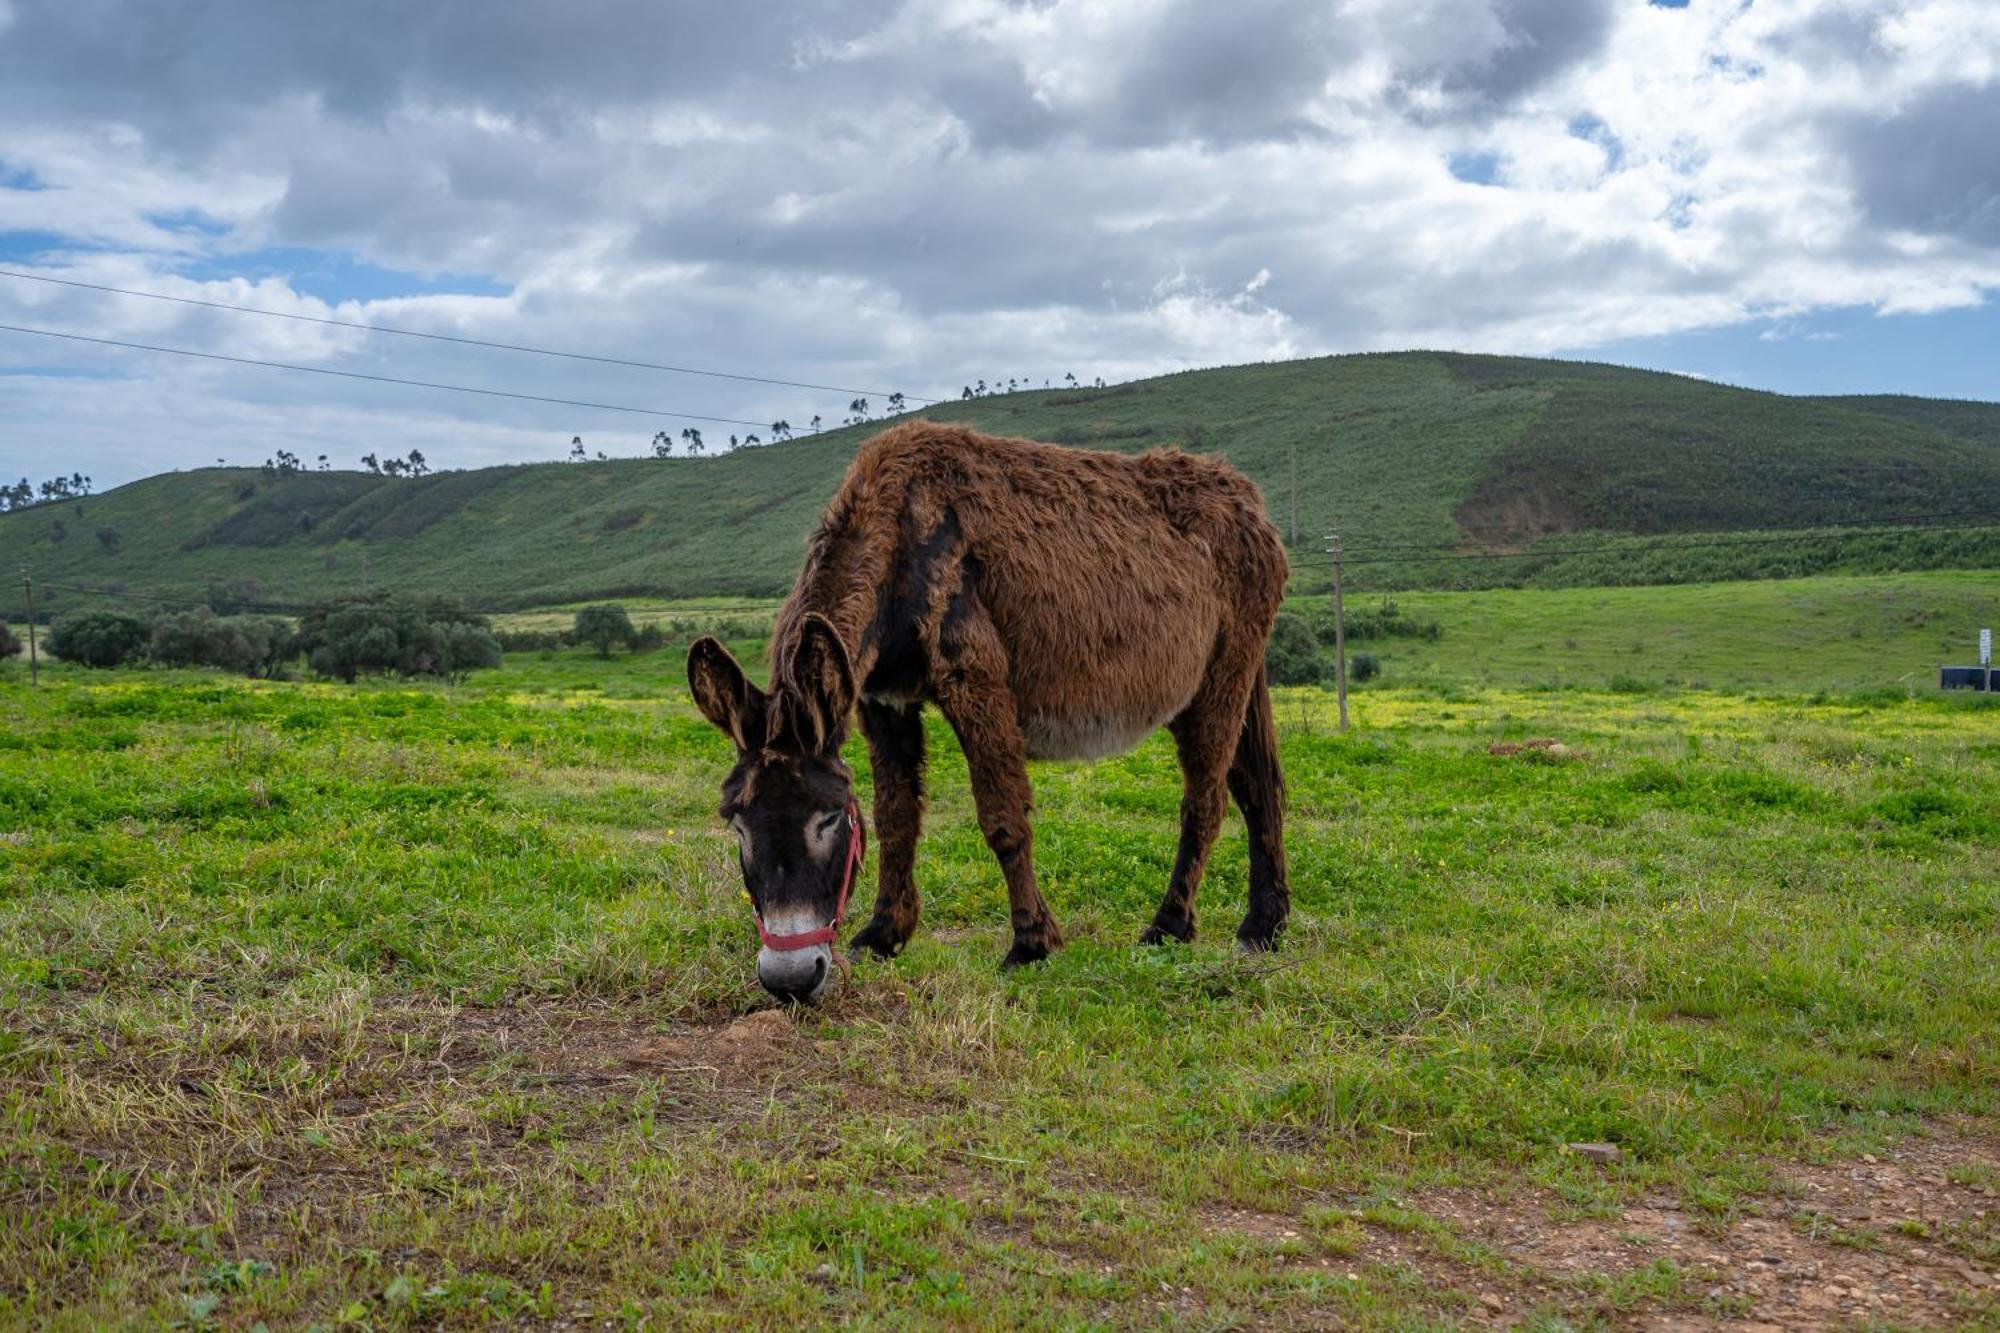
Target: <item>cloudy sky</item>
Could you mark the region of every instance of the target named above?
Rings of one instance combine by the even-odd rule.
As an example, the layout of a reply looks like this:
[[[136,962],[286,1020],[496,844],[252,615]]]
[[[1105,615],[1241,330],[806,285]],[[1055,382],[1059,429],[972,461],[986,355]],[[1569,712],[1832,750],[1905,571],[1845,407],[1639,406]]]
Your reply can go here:
[[[2000,399],[2000,5],[1983,0],[1091,0],[930,2],[529,0],[0,0],[0,268],[305,314],[861,389],[952,396],[973,379],[1127,377],[1193,366],[1346,351],[1424,347],[1601,357],[1800,393],[1879,390]],[[561,455],[573,434],[616,456],[692,423],[348,381],[0,332],[0,474],[82,470],[104,486],[168,468],[261,460],[279,446],[337,462],[416,447],[445,467]],[[424,343],[0,277],[0,323],[305,365],[759,421],[841,417],[851,396]]]

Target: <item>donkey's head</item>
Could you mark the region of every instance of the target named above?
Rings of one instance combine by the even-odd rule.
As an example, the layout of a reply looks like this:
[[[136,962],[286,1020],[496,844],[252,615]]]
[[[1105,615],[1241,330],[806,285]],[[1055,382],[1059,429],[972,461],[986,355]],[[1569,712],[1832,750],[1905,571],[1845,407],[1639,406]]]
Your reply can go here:
[[[757,966],[760,983],[780,999],[813,1002],[823,993],[832,971],[834,935],[859,875],[864,833],[853,795],[852,774],[839,755],[856,692],[851,660],[831,624],[818,614],[807,614],[794,641],[774,651],[772,689],[758,689],[719,641],[707,636],[692,645],[687,669],[696,706],[737,747],[736,763],[723,784],[720,814],[738,836],[741,866],[762,942]]]

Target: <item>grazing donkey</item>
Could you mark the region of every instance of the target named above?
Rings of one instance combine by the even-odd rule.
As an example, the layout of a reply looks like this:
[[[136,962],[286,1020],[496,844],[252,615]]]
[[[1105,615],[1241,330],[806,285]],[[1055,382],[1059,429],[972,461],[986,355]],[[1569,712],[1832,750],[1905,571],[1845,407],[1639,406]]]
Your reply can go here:
[[[967,759],[980,827],[1006,878],[1014,933],[1006,967],[1043,959],[1063,938],[1035,882],[1028,758],[1095,757],[1126,751],[1163,724],[1173,733],[1184,778],[1179,849],[1167,891],[1142,941],[1193,938],[1195,892],[1231,795],[1250,829],[1249,910],[1236,933],[1247,950],[1272,948],[1289,912],[1276,736],[1262,659],[1289,569],[1281,541],[1252,482],[1220,460],[1168,450],[1130,456],[984,436],[962,427],[917,421],[886,430],[863,445],[809,542],[805,564],[773,627],[770,690],[759,689],[715,638],[694,643],[687,668],[696,705],[737,747],[719,811],[739,836],[741,863],[761,939],[758,979],[779,998],[814,1001],[828,982],[834,940],[862,858],[864,830],[841,746],[855,705],[872,760],[881,866],[874,914],[852,944],[891,957],[916,930],[920,900],[912,872],[924,800],[923,704],[935,703],[956,733]]]

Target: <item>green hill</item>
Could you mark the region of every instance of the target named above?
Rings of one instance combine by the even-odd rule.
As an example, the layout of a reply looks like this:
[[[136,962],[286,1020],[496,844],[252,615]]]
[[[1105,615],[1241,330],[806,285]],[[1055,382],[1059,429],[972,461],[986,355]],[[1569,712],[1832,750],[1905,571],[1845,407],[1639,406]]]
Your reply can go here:
[[[1002,433],[1125,451],[1170,444],[1225,454],[1261,484],[1280,527],[1296,529],[1298,589],[1325,583],[1321,534],[1337,519],[1357,587],[1623,584],[1794,574],[2000,565],[2000,527],[1949,534],[1865,531],[1904,522],[2000,524],[2000,404],[1875,397],[1795,398],[1607,365],[1451,354],[1404,353],[1338,357],[1187,372],[1099,389],[1043,390],[937,405],[928,415]],[[187,597],[219,583],[268,602],[295,602],[370,585],[454,592],[492,607],[529,606],[616,595],[753,596],[782,592],[798,562],[804,536],[856,447],[878,423],[709,458],[509,466],[398,480],[345,472],[270,478],[255,470],[218,468],[156,476],[92,497],[0,516],[0,569],[31,566],[38,581]]]

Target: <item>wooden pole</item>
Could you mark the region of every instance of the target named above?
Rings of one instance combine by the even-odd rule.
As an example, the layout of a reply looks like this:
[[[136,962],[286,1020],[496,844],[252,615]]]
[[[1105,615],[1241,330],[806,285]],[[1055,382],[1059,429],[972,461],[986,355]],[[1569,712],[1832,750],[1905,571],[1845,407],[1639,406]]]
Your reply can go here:
[[[31,686],[38,688],[39,676],[38,643],[33,599],[31,574],[27,567],[23,567],[22,574],[28,621],[29,651],[31,671]]]
[[[1332,561],[1338,703],[1339,731],[1346,732],[1349,728],[1347,685],[1347,667],[1344,643],[1344,613],[1342,591],[1342,558],[1340,537],[1336,528],[1329,535],[1329,553]]]
[[[1289,474],[1289,509],[1290,507],[1288,545],[1296,548],[1298,542],[1297,513],[1298,488],[1296,462],[1296,438],[1288,444]]]

